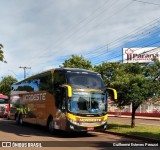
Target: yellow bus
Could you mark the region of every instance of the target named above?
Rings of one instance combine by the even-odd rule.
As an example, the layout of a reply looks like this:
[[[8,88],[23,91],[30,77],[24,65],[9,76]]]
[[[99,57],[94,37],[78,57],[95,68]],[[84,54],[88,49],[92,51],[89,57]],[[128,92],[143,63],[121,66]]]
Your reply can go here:
[[[34,75],[19,82],[13,84],[10,96],[10,118],[16,120],[17,124],[21,125],[26,122],[43,126],[47,126],[50,132],[53,133],[57,129],[71,132],[72,131],[80,131],[84,132],[93,131],[104,131],[107,127],[107,120],[108,116],[107,111],[107,91],[109,91],[114,99],[117,99],[117,93],[115,89],[109,88],[105,88],[101,75],[95,72],[83,69],[73,68],[56,68]]]

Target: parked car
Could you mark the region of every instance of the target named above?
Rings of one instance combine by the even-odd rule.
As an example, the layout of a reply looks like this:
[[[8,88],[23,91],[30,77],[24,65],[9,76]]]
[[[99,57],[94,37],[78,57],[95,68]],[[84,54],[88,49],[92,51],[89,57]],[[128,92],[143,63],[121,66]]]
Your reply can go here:
[[[0,117],[8,117],[9,108],[8,97],[7,95],[0,94]]]

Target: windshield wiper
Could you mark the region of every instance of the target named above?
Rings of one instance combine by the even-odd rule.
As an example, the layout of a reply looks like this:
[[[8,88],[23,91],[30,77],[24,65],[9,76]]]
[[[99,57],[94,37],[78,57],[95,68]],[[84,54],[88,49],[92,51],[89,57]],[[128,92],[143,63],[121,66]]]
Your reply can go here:
[[[70,85],[76,88],[82,88],[80,89],[84,88],[82,89],[86,88],[89,88],[89,86],[79,85],[72,84]]]

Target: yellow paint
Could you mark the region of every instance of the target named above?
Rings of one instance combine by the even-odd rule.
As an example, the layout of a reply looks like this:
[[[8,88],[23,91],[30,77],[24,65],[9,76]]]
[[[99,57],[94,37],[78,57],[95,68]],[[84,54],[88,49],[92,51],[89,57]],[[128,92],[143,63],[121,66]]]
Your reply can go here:
[[[107,88],[108,90],[112,90],[114,95],[114,100],[117,100],[117,91],[115,89],[111,88]]]
[[[81,117],[73,115],[74,114],[67,113],[66,117],[72,120],[76,121],[80,120],[78,121],[84,120],[84,122],[87,121],[100,120],[102,121],[107,120],[108,116],[108,114],[104,115],[106,116],[98,117]]]
[[[77,121],[77,116],[73,115],[74,114],[67,113],[66,117],[72,120]]]
[[[106,120],[107,120],[108,116],[108,115],[107,113],[104,117],[103,115],[103,121]]]
[[[68,91],[68,97],[70,97],[71,99],[72,95],[72,87],[68,85],[65,84],[64,86],[67,87]]]

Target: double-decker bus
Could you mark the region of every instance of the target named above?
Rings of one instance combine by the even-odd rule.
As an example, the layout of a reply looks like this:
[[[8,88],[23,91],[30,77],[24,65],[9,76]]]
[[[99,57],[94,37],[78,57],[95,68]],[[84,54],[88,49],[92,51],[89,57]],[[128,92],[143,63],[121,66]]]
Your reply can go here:
[[[15,119],[17,123],[21,125],[25,122],[45,126],[47,126],[50,132],[53,133],[57,129],[71,132],[72,131],[83,131],[81,132],[94,131],[105,130],[107,127],[107,120],[108,116],[107,111],[107,95],[106,91],[109,90],[113,98],[117,100],[117,94],[115,89],[109,88],[105,88],[103,81],[101,77],[98,73],[90,71],[84,69],[72,68],[56,68],[34,75],[19,82],[13,84],[12,87],[10,98],[11,107],[10,112],[10,118]]]
[[[6,95],[0,94],[0,117],[7,117],[8,115],[9,107],[8,96]]]

